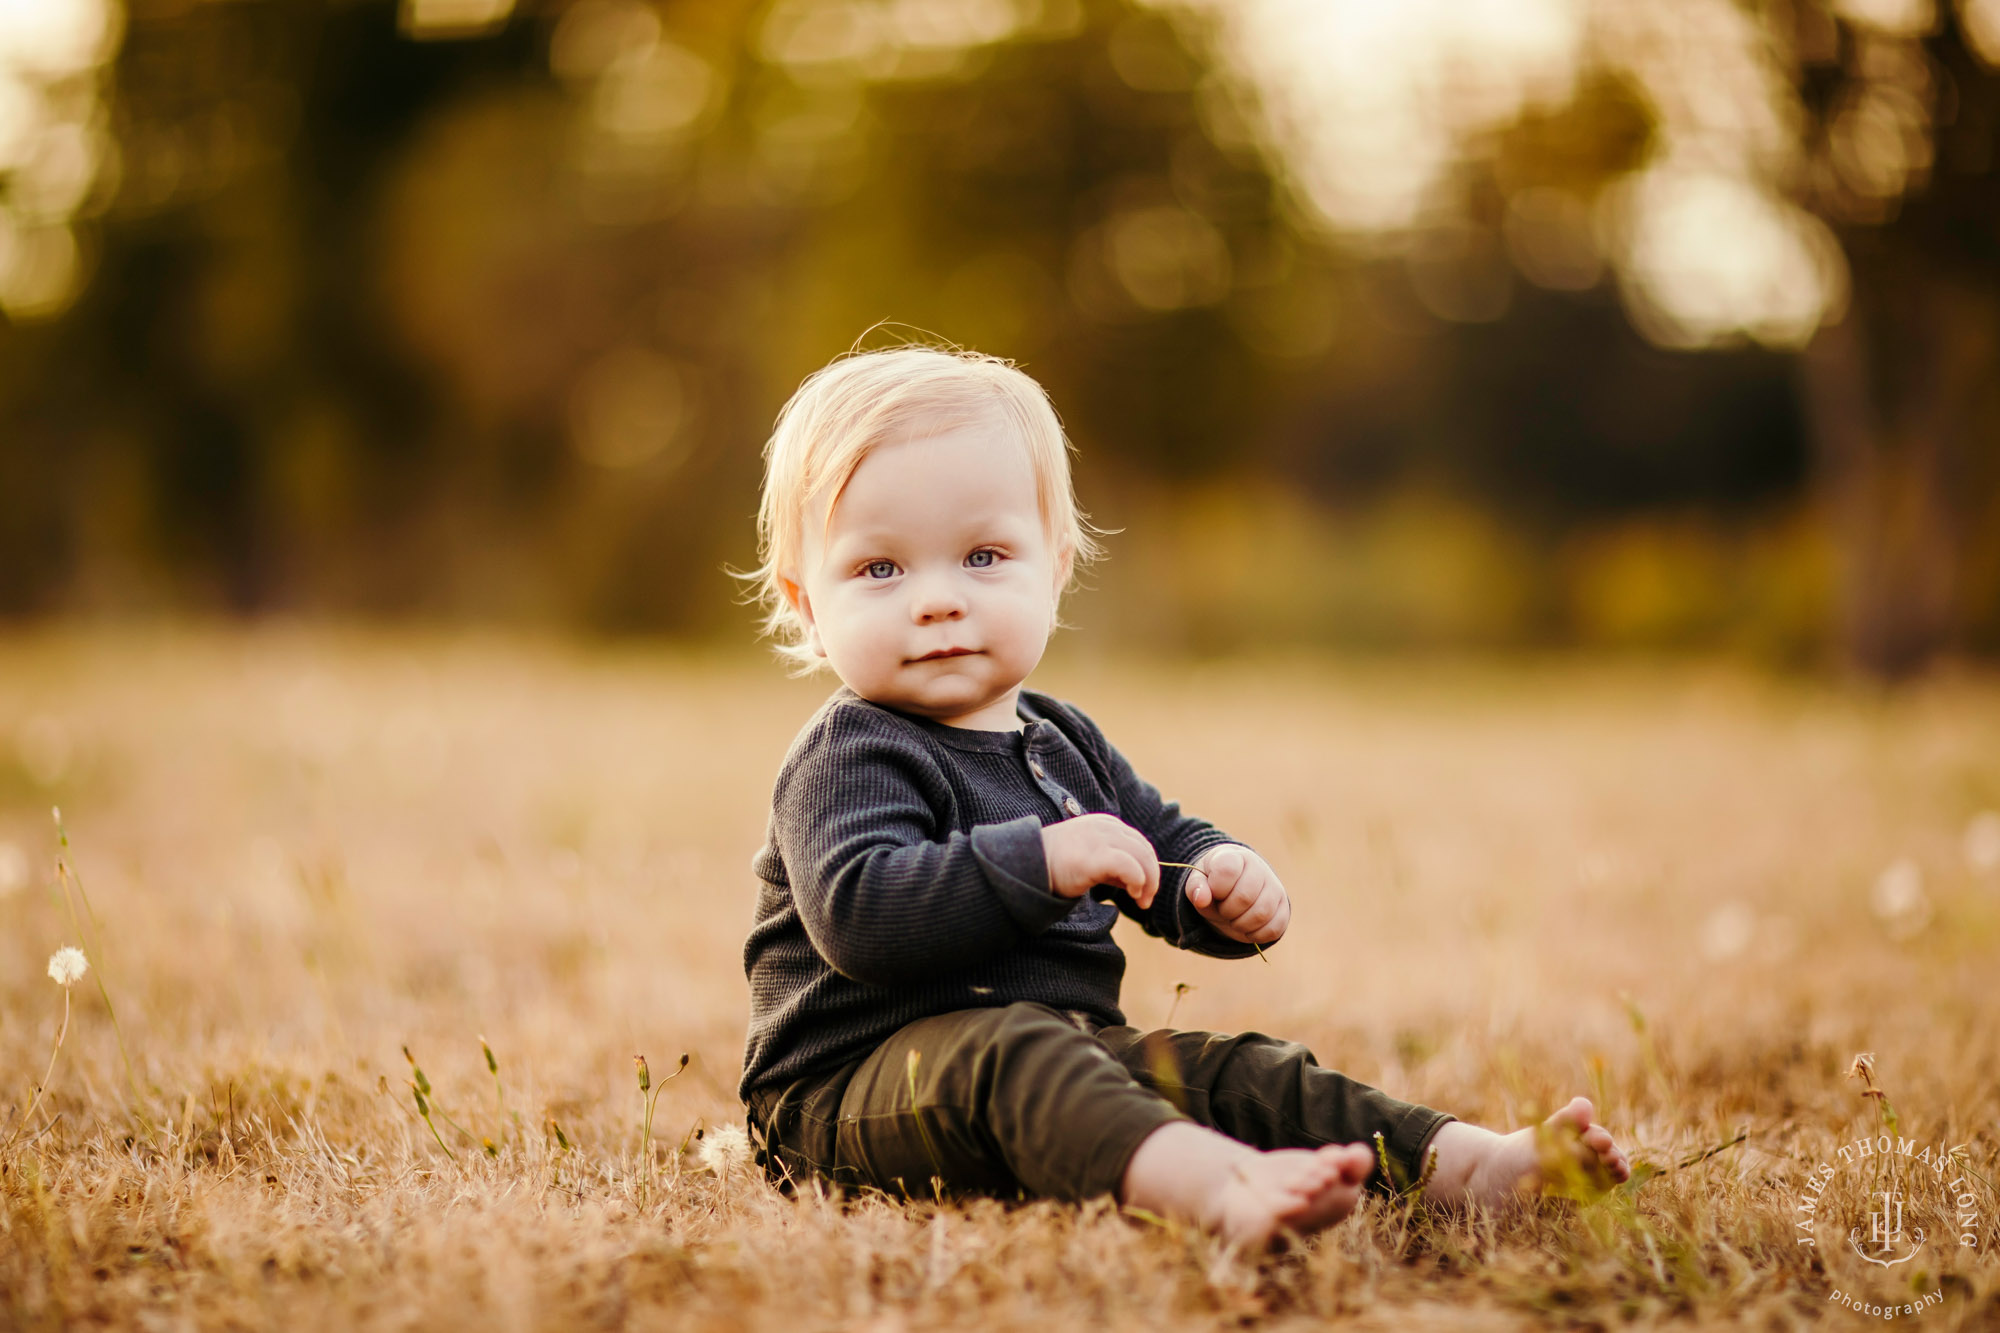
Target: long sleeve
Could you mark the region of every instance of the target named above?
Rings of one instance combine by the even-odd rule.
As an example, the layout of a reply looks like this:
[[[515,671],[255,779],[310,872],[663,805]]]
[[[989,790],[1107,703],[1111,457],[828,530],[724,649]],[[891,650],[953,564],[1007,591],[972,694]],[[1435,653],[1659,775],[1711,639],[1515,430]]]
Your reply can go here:
[[[1090,718],[1075,708],[1066,710],[1078,723],[1084,747],[1105,774],[1122,818],[1149,838],[1161,860],[1192,864],[1216,845],[1242,844],[1205,820],[1183,813],[1177,803],[1165,799],[1158,789],[1139,775]],[[1150,909],[1141,909],[1128,893],[1105,885],[1094,891],[1095,896],[1114,904],[1148,933],[1182,948],[1222,958],[1245,958],[1258,952],[1257,947],[1222,934],[1187,901],[1185,886],[1189,871],[1163,866],[1161,887]]]
[[[941,978],[1010,950],[1065,917],[1077,904],[1050,892],[1038,820],[1030,816],[961,831],[954,827],[952,788],[937,764],[915,740],[858,725],[852,712],[836,709],[781,773],[774,798],[774,831],[803,927],[815,950],[841,975],[871,986],[893,986]]]

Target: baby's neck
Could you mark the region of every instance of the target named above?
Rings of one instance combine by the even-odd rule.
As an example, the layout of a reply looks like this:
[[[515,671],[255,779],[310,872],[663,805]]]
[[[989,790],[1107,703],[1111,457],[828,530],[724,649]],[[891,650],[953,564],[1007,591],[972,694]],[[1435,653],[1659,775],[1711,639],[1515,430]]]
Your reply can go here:
[[[1008,695],[974,711],[947,717],[911,709],[907,705],[880,700],[870,700],[888,708],[955,729],[1003,734],[1020,732],[1029,719],[1022,717],[1020,701],[1021,689],[1018,685]]]

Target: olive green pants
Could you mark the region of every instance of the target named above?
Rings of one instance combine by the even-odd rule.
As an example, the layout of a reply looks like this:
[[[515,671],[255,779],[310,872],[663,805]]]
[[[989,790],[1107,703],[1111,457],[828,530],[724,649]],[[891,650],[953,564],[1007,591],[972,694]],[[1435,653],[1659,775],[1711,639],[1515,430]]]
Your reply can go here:
[[[784,1189],[816,1177],[840,1188],[873,1187],[897,1194],[959,1193],[1080,1199],[1118,1192],[1127,1165],[1140,1143],[1166,1122],[1189,1119],[1263,1150],[1371,1141],[1376,1132],[1406,1182],[1434,1130],[1454,1116],[1398,1100],[1318,1064],[1306,1047],[1254,1033],[1230,1035],[1098,1025],[1088,1017],[1029,1002],[943,1014],[911,1023],[866,1056],[839,1068],[751,1093],[748,1119],[761,1164]],[[1391,1188],[1378,1166],[1368,1185],[1379,1192]]]

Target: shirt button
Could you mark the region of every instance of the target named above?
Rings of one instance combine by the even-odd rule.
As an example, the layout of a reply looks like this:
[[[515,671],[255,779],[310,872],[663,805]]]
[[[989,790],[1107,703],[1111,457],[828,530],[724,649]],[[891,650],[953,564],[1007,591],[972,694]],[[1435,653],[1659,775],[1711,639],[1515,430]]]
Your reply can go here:
[[[1079,802],[1072,796],[1064,799],[1063,807],[1069,815],[1076,816],[1082,814],[1082,808]]]
[[[1042,765],[1038,761],[1030,760],[1029,765],[1031,772],[1035,777],[1040,778],[1045,776],[1045,771]]]

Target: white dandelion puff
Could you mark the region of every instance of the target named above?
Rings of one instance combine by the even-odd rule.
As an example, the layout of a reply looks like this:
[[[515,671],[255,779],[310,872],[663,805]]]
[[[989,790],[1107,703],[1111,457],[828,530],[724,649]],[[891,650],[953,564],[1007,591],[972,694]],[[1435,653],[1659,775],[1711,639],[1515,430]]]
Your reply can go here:
[[[1974,871],[1990,872],[2000,868],[2000,812],[1986,810],[1971,818],[1964,832],[1962,846],[1964,858]]]
[[[87,959],[81,950],[73,946],[63,946],[50,958],[47,975],[58,984],[68,986],[83,977],[88,967]]]
[[[737,1172],[748,1169],[755,1160],[749,1137],[743,1128],[733,1125],[724,1125],[708,1131],[703,1137],[697,1154],[699,1165],[725,1180]]]
[[[1912,859],[1904,858],[1894,862],[1881,873],[1873,887],[1871,904],[1876,915],[1883,921],[1892,938],[1906,939],[1918,934],[1931,919],[1932,907],[1924,888],[1924,878],[1921,868]]]
[[[19,846],[11,842],[0,842],[0,899],[8,898],[28,884],[30,876],[30,867],[28,857]]]
[[[1753,942],[1757,929],[1757,919],[1749,907],[1739,901],[1729,901],[1718,906],[1707,919],[1702,932],[1704,954],[1711,961],[1720,962],[1742,955]]]

